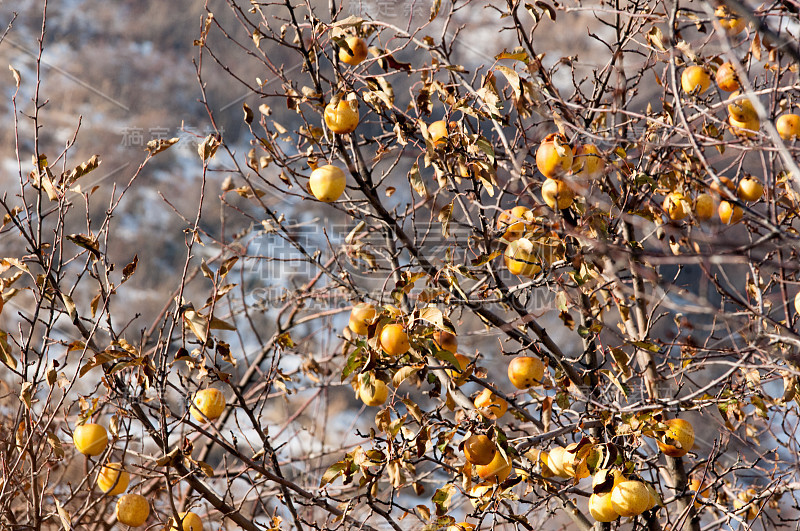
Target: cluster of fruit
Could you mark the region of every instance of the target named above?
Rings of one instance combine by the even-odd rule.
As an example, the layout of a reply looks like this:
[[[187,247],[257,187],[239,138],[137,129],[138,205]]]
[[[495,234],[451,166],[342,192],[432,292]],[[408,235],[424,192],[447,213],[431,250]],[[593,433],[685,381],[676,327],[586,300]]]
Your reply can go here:
[[[125,493],[130,483],[130,474],[120,462],[107,462],[101,466],[96,481],[97,487],[109,496],[123,495],[117,501],[115,512],[117,520],[122,524],[132,527],[138,527],[144,525],[150,514],[150,507],[146,498],[138,493]],[[73,443],[77,451],[88,456],[99,456],[105,452],[109,441],[107,430],[102,425],[95,423],[86,423],[75,427],[73,434]],[[191,415],[199,422],[216,419],[223,413],[226,404],[224,396],[220,390],[213,388],[199,390],[194,396],[190,410]],[[179,513],[181,531],[203,531],[203,524],[201,519],[196,513],[190,511]],[[174,523],[170,528],[174,531],[178,531],[178,525]]]

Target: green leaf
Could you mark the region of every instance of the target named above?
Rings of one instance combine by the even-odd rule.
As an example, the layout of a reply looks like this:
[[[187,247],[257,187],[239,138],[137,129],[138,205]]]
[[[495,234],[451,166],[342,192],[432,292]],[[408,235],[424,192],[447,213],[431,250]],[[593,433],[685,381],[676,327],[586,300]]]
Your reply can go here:
[[[433,494],[432,500],[436,507],[436,512],[437,516],[442,516],[446,514],[449,508],[453,495],[456,491],[456,489],[452,484],[448,484],[438,490]]]
[[[349,376],[362,367],[366,361],[364,357],[360,355],[363,349],[363,344],[357,347],[349,356],[342,371],[341,381],[343,381]]]
[[[343,460],[335,463],[328,468],[323,475],[320,484],[320,488],[335,480],[339,476],[346,470],[350,468],[350,464],[347,460]]]

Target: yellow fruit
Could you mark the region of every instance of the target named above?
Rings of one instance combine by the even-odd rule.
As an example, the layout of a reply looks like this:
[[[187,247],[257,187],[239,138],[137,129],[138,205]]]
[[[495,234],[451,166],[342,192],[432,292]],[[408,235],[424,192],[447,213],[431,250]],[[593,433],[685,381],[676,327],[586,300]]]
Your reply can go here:
[[[602,495],[594,494],[590,496],[588,508],[591,516],[598,522],[611,522],[619,518],[619,515],[613,507],[611,503],[611,492]]]
[[[687,454],[691,449],[694,444],[694,431],[691,423],[683,419],[668,419],[664,422],[669,428],[661,440],[656,441],[659,448],[664,454],[673,457],[681,457]]]
[[[592,478],[592,489],[595,489],[602,484],[604,487],[608,487],[607,492],[610,493],[613,488],[620,483],[625,480],[625,479],[621,471],[614,469],[603,469],[596,471]]]
[[[134,527],[138,527],[144,524],[148,518],[150,512],[150,508],[146,499],[138,494],[131,493],[121,496],[116,505],[116,518],[122,524]]]
[[[447,531],[475,531],[475,525],[467,522],[461,522],[448,526]]]
[[[463,450],[467,461],[475,465],[488,465],[494,458],[496,451],[496,445],[490,438],[482,434],[473,434],[464,442]]]
[[[526,356],[518,356],[511,360],[509,364],[507,373],[510,381],[517,389],[527,389],[531,387],[540,385],[544,377],[544,363],[538,358]]]
[[[486,481],[491,481],[502,482],[508,477],[512,469],[512,461],[508,458],[504,457],[500,451],[497,451],[489,464],[485,465],[477,465],[475,468],[476,472],[480,478]]]
[[[564,466],[565,452],[566,454],[565,448],[558,446],[554,446],[549,452],[547,465],[554,474],[559,477],[564,478],[570,477],[566,472]]]
[[[628,517],[638,515],[647,510],[652,501],[652,497],[645,484],[639,481],[633,480],[627,480],[621,482],[614,487],[611,493],[611,504],[613,508],[619,515]]]
[[[354,99],[347,100],[343,98],[335,105],[331,102],[325,107],[324,116],[326,124],[331,131],[336,134],[344,134],[352,132],[356,129],[359,119],[358,102]]]
[[[349,51],[344,47],[340,47],[338,55],[340,61],[354,66],[359,64],[366,59],[368,52],[368,48],[364,40],[356,36],[351,36],[344,39],[350,49]]]
[[[77,451],[85,455],[96,456],[101,454],[106,448],[108,444],[108,437],[106,429],[101,425],[92,423],[88,423],[76,427],[73,433],[73,442]]]
[[[731,115],[728,119],[733,134],[738,136],[747,137],[754,137],[760,128],[760,121],[757,117],[743,121],[737,119]]]
[[[371,377],[368,383],[361,382],[358,393],[359,397],[366,406],[379,406],[385,403],[388,397],[388,387],[384,382],[374,377]]]
[[[562,210],[570,207],[574,200],[575,194],[566,182],[561,180],[548,179],[542,185],[541,193],[544,201],[550,208],[555,209]]]
[[[746,27],[746,21],[742,18],[736,15],[726,6],[723,5],[716,8],[715,14],[721,27],[731,36],[739,34]]]
[[[716,72],[715,79],[717,84],[721,90],[728,92],[733,92],[739,90],[741,87],[734,66],[729,61],[721,65]]]
[[[326,165],[317,168],[312,171],[309,181],[309,186],[312,193],[319,201],[328,202],[336,201],[340,197],[344,191],[346,186],[346,177],[343,171],[335,165]]]
[[[525,216],[531,210],[523,206],[516,206],[509,210],[502,212],[498,218],[498,229],[505,231],[503,236],[509,243],[519,239],[524,235],[528,221]]]
[[[743,210],[742,208],[727,201],[722,201],[718,208],[718,214],[722,223],[726,225],[734,224],[740,221],[743,216]]]
[[[737,499],[735,499],[733,503],[734,509],[738,511],[746,506],[749,508],[744,515],[747,520],[753,520],[758,516],[759,508],[757,504],[750,502],[756,494],[756,490],[751,488],[744,492],[739,493]]]
[[[782,115],[776,119],[775,126],[782,139],[787,140],[793,140],[800,136],[800,115],[790,113]]]
[[[439,120],[432,123],[428,126],[428,132],[431,138],[431,141],[435,144],[442,143],[446,142],[448,134],[448,126],[446,120]]]
[[[663,203],[663,208],[672,222],[673,221],[678,221],[684,219],[688,214],[688,210],[684,204],[686,200],[682,193],[677,192],[673,192],[667,195]]]
[[[352,306],[348,327],[355,333],[361,335],[366,335],[368,331],[368,326],[374,318],[376,314],[376,309],[373,305],[366,303],[360,303]]]
[[[713,197],[707,193],[700,193],[695,200],[695,216],[701,220],[707,220],[712,218],[715,210]]]
[[[760,199],[764,192],[764,188],[760,181],[751,175],[748,175],[740,181],[737,190],[738,197],[743,201],[756,201]]]
[[[479,484],[473,486],[470,490],[469,495],[471,504],[476,508],[482,511],[486,509],[492,501],[490,500],[481,500],[485,495],[492,490],[492,486],[488,484]]]
[[[400,356],[406,353],[410,348],[409,336],[405,331],[402,325],[396,323],[386,325],[382,330],[380,336],[380,344],[384,351],[393,356]]]
[[[519,239],[512,242],[508,245],[504,254],[504,261],[507,268],[512,274],[529,278],[535,277],[541,270],[538,258],[535,253],[534,245],[530,240],[524,239]]]
[[[447,373],[454,382],[455,386],[461,386],[467,381],[472,373],[472,367],[469,366],[471,361],[468,357],[462,354],[457,353],[453,355],[458,363],[457,369],[446,369]]]
[[[605,163],[597,147],[592,144],[585,144],[578,147],[575,152],[572,169],[573,173],[584,178],[593,178],[601,176],[605,168]]]
[[[549,453],[536,449],[532,449],[526,452],[526,456],[535,464],[538,464],[541,476],[545,478],[553,477],[554,473],[549,466]]]
[[[117,462],[111,462],[103,465],[97,478],[97,484],[98,488],[109,495],[114,496],[125,492],[129,484],[130,479],[130,475],[123,467],[121,463]]]
[[[562,467],[569,478],[570,477],[575,478],[579,480],[584,478],[589,477],[590,473],[585,459],[580,460],[576,468],[575,460],[577,456],[574,452],[578,445],[577,443],[572,443],[566,447],[564,452],[562,455]]]
[[[710,85],[710,76],[708,72],[704,67],[697,65],[686,67],[681,75],[681,85],[684,92],[692,94],[696,92],[696,94],[700,94],[706,91]]]
[[[226,406],[226,400],[223,394],[219,389],[213,388],[199,390],[194,396],[190,410],[192,417],[199,422],[215,420],[221,416]]]
[[[559,133],[554,133],[545,137],[536,152],[536,163],[539,170],[542,174],[549,178],[559,177],[565,174],[571,170],[573,162],[573,153],[565,136]]]
[[[752,103],[748,97],[738,92],[734,92],[730,97],[735,100],[727,106],[728,111],[730,116],[738,122],[742,122],[747,123],[755,119],[756,121],[758,119],[758,115]]]
[[[494,394],[489,389],[485,389],[474,399],[474,405],[482,415],[491,420],[496,420],[502,417],[507,412],[508,404],[504,399]]]
[[[455,354],[458,346],[457,336],[447,331],[437,330],[432,337],[434,342],[441,350],[445,350]]]
[[[195,512],[182,512],[178,514],[182,523],[179,529],[176,521],[172,528],[172,531],[203,531],[203,523],[200,517]]]

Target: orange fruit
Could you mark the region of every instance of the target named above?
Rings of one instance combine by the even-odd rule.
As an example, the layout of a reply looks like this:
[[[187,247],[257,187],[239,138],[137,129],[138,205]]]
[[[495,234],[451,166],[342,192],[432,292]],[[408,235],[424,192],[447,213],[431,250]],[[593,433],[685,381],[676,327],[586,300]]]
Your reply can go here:
[[[496,420],[502,417],[507,412],[508,404],[504,399],[496,395],[488,389],[484,389],[474,400],[474,405],[482,415],[491,420]]]
[[[716,8],[715,14],[721,27],[731,36],[739,34],[746,27],[746,21],[742,18],[733,13],[727,6],[723,5]]]
[[[716,83],[721,90],[728,92],[733,92],[740,89],[740,84],[734,66],[729,62],[724,62],[718,69],[715,76]]]
[[[348,36],[345,40],[350,49],[349,51],[344,47],[339,48],[338,56],[340,61],[353,66],[360,64],[361,62],[365,60],[368,54],[368,48],[364,40],[356,36]]]
[[[625,480],[616,485],[611,492],[611,504],[613,508],[619,515],[628,517],[638,515],[647,510],[652,501],[652,496],[644,483],[634,480]]]
[[[726,225],[734,224],[740,221],[743,216],[743,208],[728,201],[722,201],[718,208],[718,214],[722,223]]]
[[[662,205],[670,220],[677,221],[684,219],[689,213],[684,203],[686,200],[683,194],[677,192],[673,192],[667,195]]]
[[[179,515],[181,525],[179,529],[176,521],[170,531],[203,531],[203,523],[201,518],[195,513],[190,511],[188,512],[180,512]]]
[[[125,492],[129,484],[130,479],[130,475],[123,467],[121,463],[117,462],[111,462],[102,466],[97,478],[97,484],[98,488],[109,495],[114,496]]]
[[[684,69],[681,75],[681,85],[684,92],[691,94],[700,94],[704,92],[709,88],[711,79],[709,73],[703,66],[693,65]]]
[[[528,221],[525,216],[531,210],[523,206],[516,206],[511,209],[502,212],[498,218],[498,229],[505,231],[503,237],[510,242],[517,240],[524,235]]]
[[[602,176],[605,167],[605,163],[598,148],[592,144],[583,144],[576,149],[573,161],[572,170],[575,175],[585,178],[594,178]]]
[[[357,127],[359,120],[358,102],[354,99],[346,99],[342,98],[336,105],[330,103],[325,107],[324,114],[324,119],[327,126],[334,134],[344,134],[353,132]]]
[[[502,482],[510,475],[512,468],[512,461],[508,458],[503,456],[503,454],[498,450],[489,464],[485,465],[479,465],[475,466],[475,470],[479,477],[485,481],[491,481]]]
[[[555,210],[562,210],[570,207],[574,201],[575,193],[564,180],[556,180],[547,178],[542,186],[541,191],[544,202],[551,208]]]
[[[335,165],[324,165],[313,170],[309,180],[309,187],[312,193],[319,201],[326,202],[332,202],[337,200],[342,194],[346,187],[346,177],[343,171]]]
[[[698,509],[702,507],[701,501],[708,498],[711,492],[711,488],[706,483],[701,484],[701,480],[697,478],[692,478],[690,481],[690,490],[695,491],[697,494],[694,504],[695,508]]]
[[[695,215],[699,220],[707,220],[712,218],[715,209],[713,197],[707,193],[701,193],[696,197],[694,209]]]
[[[788,113],[790,114],[785,114],[778,117],[775,122],[775,126],[782,139],[787,140],[792,140],[800,136],[800,115]]]
[[[730,96],[735,100],[726,106],[730,116],[738,122],[742,122],[747,123],[753,120],[758,120],[758,114],[749,98],[739,92],[735,92]]]
[[[226,406],[226,400],[222,392],[216,388],[207,388],[198,391],[193,398],[190,408],[190,412],[193,418],[199,422],[204,422],[214,420],[221,416]]]
[[[471,361],[468,357],[457,352],[454,356],[458,364],[456,369],[446,369],[447,373],[454,382],[455,386],[461,386],[468,380],[473,371],[469,365]]]
[[[673,457],[681,457],[687,454],[691,449],[694,444],[695,437],[693,428],[690,422],[683,419],[676,418],[664,421],[669,428],[661,440],[656,441],[659,448],[664,454]]]
[[[393,356],[400,356],[406,353],[410,348],[409,337],[401,324],[393,323],[383,327],[380,336],[380,344],[384,351]]]
[[[116,518],[121,524],[133,527],[138,527],[144,524],[149,517],[150,509],[148,502],[143,496],[133,493],[129,493],[120,497],[116,505]]]
[[[361,335],[366,335],[368,331],[368,326],[374,318],[376,314],[376,307],[367,303],[358,303],[352,307],[348,327],[355,333]]]
[[[441,330],[436,330],[432,337],[434,342],[441,350],[445,350],[455,354],[457,351],[458,343],[456,335],[447,331]]]
[[[760,122],[757,117],[743,121],[736,119],[732,114],[728,119],[729,124],[731,127],[731,132],[735,135],[749,138],[755,136],[760,128]]]
[[[463,449],[466,460],[475,465],[488,465],[494,458],[496,451],[496,445],[488,436],[481,434],[473,434],[464,442]]]
[[[544,377],[544,372],[545,368],[543,362],[538,358],[526,356],[519,356],[512,359],[509,364],[507,373],[510,381],[517,389],[527,389],[534,386],[540,385]]]
[[[567,173],[571,170],[574,156],[572,151],[565,136],[559,133],[552,133],[544,138],[537,150],[536,155],[536,163],[539,170],[542,174],[549,178],[559,177]]]
[[[739,183],[737,190],[738,197],[743,201],[757,201],[763,196],[764,190],[763,184],[757,179],[751,175],[746,175]]]
[[[732,180],[728,178],[723,176],[724,177],[719,177],[720,182],[724,188],[732,192],[734,191],[736,187]],[[710,189],[718,194],[722,193],[719,185],[714,181],[709,185]]]
[[[76,450],[84,455],[95,456],[102,454],[108,444],[108,437],[106,429],[101,425],[93,423],[86,423],[75,428],[73,432],[73,440]]]

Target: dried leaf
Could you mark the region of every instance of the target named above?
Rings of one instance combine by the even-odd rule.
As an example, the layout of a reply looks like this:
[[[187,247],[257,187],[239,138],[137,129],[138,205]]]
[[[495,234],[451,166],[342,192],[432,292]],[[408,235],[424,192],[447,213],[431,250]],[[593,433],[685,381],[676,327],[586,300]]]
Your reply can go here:
[[[21,81],[21,77],[19,71],[14,68],[13,66],[9,65],[9,69],[12,73],[13,79],[14,77],[16,87],[19,88]]]
[[[153,156],[167,149],[178,142],[180,140],[178,137],[174,137],[170,139],[156,139],[149,141],[146,145],[146,149],[152,157]]]
[[[210,134],[205,138],[203,142],[198,145],[198,153],[202,160],[206,161],[214,156],[220,144],[219,138],[214,134]]]
[[[99,250],[99,244],[96,239],[82,234],[72,234],[67,236],[68,240],[83,248],[87,250],[98,260],[101,256]]]
[[[122,283],[128,280],[134,273],[137,267],[138,263],[138,254],[135,254],[133,260],[123,268],[123,272]]]

